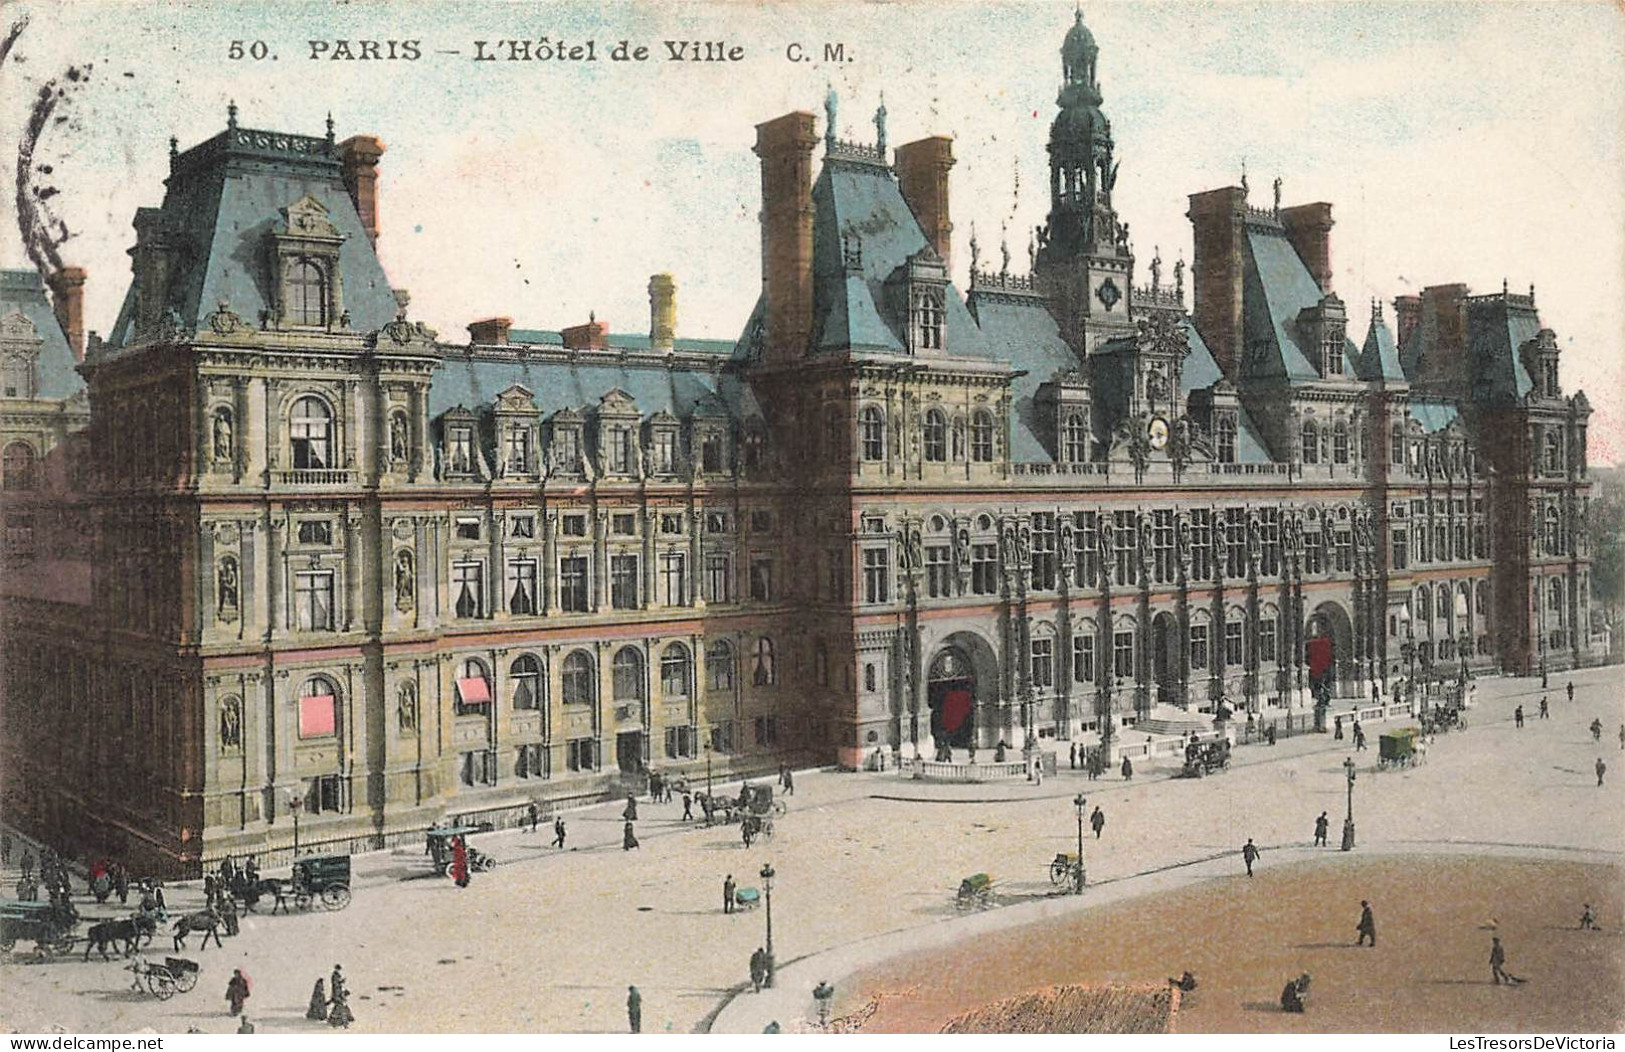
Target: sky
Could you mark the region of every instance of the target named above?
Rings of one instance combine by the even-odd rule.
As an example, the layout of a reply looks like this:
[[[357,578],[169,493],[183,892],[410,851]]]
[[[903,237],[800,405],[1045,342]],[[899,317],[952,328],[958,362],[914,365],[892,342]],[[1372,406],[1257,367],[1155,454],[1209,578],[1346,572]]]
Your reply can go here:
[[[891,145],[938,133],[954,137],[952,270],[964,289],[973,228],[986,266],[1007,238],[1016,270],[1048,208],[1046,142],[1061,72],[1058,46],[1073,20],[1074,2],[388,4],[13,2],[0,7],[0,28],[28,19],[0,71],[0,168],[7,180],[36,95],[48,81],[71,88],[34,150],[35,180],[58,191],[48,202],[71,234],[59,249],[65,262],[88,268],[87,328],[109,330],[127,286],[134,210],[161,203],[170,135],[185,149],[221,131],[232,99],[243,127],[320,135],[331,111],[339,138],[366,133],[382,138],[379,250],[392,283],[412,291],[411,315],[459,342],[469,321],[504,314],[522,328],[564,328],[595,314],[617,332],[648,331],[647,276],[666,270],[677,279],[679,335],[735,338],[760,290],[760,181],[753,126],[796,108],[816,113],[822,135],[826,91],[837,91],[839,136],[869,142],[883,91]],[[1592,462],[1625,461],[1625,82],[1625,17],[1609,2],[1087,2],[1081,7],[1100,48],[1100,80],[1121,166],[1114,202],[1132,230],[1141,285],[1151,257],[1191,260],[1188,194],[1238,182],[1245,164],[1254,205],[1267,206],[1278,176],[1285,204],[1333,202],[1333,285],[1349,307],[1351,337],[1363,341],[1371,302],[1458,280],[1478,293],[1534,287],[1542,321],[1558,334],[1566,390],[1585,389],[1593,405]],[[534,55],[542,38],[570,46],[595,41],[597,61],[475,61],[476,42],[528,40]],[[670,62],[664,41],[720,41],[743,50],[737,62]],[[417,43],[417,61],[331,57],[364,41]],[[27,266],[16,224],[1,224],[0,263]],[[609,61],[618,41],[650,49],[646,61]],[[825,60],[825,44],[843,45],[841,60]]]

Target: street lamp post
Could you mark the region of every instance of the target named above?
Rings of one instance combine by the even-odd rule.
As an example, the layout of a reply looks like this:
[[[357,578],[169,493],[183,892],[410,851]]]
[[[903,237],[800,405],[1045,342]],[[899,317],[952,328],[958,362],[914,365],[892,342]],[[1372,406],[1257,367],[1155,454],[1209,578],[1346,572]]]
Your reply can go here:
[[[1345,759],[1344,765],[1347,777],[1347,814],[1343,828],[1341,850],[1346,851],[1352,850],[1355,844],[1355,825],[1352,812],[1352,798],[1356,777],[1356,767],[1352,757]]]
[[[706,793],[708,800],[712,795],[712,756],[713,746],[711,741],[707,740],[704,744],[704,748],[706,761]]]
[[[772,882],[776,872],[770,863],[766,863],[758,873],[763,882],[766,911],[765,972],[764,987],[774,987],[775,963],[772,932],[772,915],[771,900]]]
[[[299,817],[303,802],[301,795],[290,792],[288,798],[288,804],[292,815],[294,836],[293,845],[293,854],[297,857],[299,853]]]
[[[1080,793],[1074,799],[1077,821],[1077,843],[1078,849],[1074,885],[1074,893],[1082,895],[1085,883],[1084,856],[1084,824],[1086,801],[1085,796]]]

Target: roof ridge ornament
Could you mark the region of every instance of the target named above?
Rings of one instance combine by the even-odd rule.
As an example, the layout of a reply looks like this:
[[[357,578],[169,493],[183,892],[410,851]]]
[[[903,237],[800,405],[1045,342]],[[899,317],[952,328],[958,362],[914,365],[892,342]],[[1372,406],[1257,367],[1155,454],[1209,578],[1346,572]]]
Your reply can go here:
[[[236,130],[238,126],[238,109],[237,105],[233,99],[228,102],[228,130]]]
[[[880,94],[880,102],[874,117],[874,122],[877,132],[877,148],[881,154],[881,158],[884,162],[887,145],[887,136],[886,123],[887,113],[884,101],[884,94],[883,89]]]
[[[825,103],[826,123],[825,142],[826,152],[833,151],[837,142],[836,129],[836,121],[838,102],[838,96],[832,84],[827,82],[827,91]]]

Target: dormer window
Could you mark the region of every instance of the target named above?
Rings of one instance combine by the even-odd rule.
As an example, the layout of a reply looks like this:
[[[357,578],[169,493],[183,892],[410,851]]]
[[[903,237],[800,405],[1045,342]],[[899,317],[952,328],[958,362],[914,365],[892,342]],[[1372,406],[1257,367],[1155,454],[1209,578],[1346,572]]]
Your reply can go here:
[[[461,473],[468,473],[473,471],[473,433],[470,427],[458,426],[447,429],[447,448],[449,471]]]
[[[658,474],[670,474],[675,471],[677,456],[677,433],[672,429],[658,429],[652,434],[651,455],[653,471]]]
[[[555,466],[566,471],[575,471],[579,469],[581,457],[581,444],[580,429],[576,427],[554,425],[552,451]]]
[[[724,451],[722,436],[718,433],[713,431],[705,434],[702,440],[702,470],[708,473],[716,473],[723,471]]]
[[[980,463],[991,463],[994,458],[994,423],[992,415],[985,411],[978,411],[973,415],[971,427],[971,460]]]
[[[339,277],[339,253],[345,237],[332,222],[326,207],[313,196],[308,194],[283,209],[284,222],[270,232],[272,263],[277,280],[277,321],[282,325],[305,327],[330,328],[343,311],[341,283]]]
[[[291,268],[287,284],[289,299],[288,319],[292,324],[308,326],[325,326],[327,319],[327,291],[325,277],[321,268],[316,263],[302,259]]]
[[[913,310],[917,349],[925,350],[939,350],[943,348],[944,298],[940,291],[927,289],[916,292]]]
[[[1303,422],[1301,430],[1301,460],[1304,465],[1314,465],[1319,463],[1319,430],[1314,420],[1310,419]]]
[[[632,459],[632,428],[623,425],[607,428],[605,433],[607,469],[616,473],[625,473],[631,471]]]
[[[1075,464],[1086,462],[1089,458],[1089,428],[1087,416],[1081,411],[1068,413],[1063,428],[1063,455],[1066,462]]]
[[[508,429],[507,440],[507,470],[511,473],[522,474],[530,471],[531,453],[531,433],[528,427],[514,426]]]
[[[1217,416],[1215,428],[1217,460],[1222,463],[1235,463],[1237,455],[1237,419],[1232,413],[1222,413]]]
[[[1334,376],[1342,375],[1344,370],[1344,360],[1342,343],[1341,339],[1328,339],[1322,348],[1322,355],[1325,366],[1325,375]]]

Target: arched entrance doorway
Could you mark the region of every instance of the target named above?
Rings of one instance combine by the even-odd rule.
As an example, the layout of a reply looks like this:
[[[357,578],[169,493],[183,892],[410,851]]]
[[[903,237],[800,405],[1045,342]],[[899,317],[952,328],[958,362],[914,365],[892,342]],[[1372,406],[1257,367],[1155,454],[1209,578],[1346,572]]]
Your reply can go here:
[[[1152,673],[1155,686],[1155,704],[1184,704],[1185,699],[1180,689],[1180,653],[1177,634],[1177,620],[1171,613],[1164,611],[1156,614],[1151,622]]]
[[[932,737],[939,746],[968,747],[975,741],[975,724],[976,676],[969,655],[958,646],[946,646],[933,658],[927,677],[927,693]]]
[[[1316,607],[1308,620],[1304,656],[1308,671],[1311,691],[1316,697],[1351,696],[1358,693],[1354,680],[1355,671],[1352,625],[1348,614],[1340,604],[1328,601]]]

